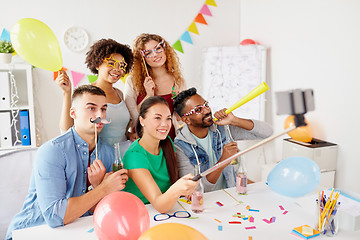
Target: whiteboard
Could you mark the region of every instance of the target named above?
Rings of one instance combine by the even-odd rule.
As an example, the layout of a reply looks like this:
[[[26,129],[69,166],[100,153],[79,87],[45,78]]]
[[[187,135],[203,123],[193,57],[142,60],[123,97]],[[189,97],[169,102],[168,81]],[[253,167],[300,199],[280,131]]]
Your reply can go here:
[[[259,45],[248,45],[240,46],[212,47],[204,49],[203,54],[203,69],[202,80],[203,92],[202,96],[208,101],[213,113],[221,109],[230,107],[256,87],[261,83],[266,80],[266,47]],[[235,110],[233,112],[237,117],[260,120],[264,120],[265,114],[264,93]]]

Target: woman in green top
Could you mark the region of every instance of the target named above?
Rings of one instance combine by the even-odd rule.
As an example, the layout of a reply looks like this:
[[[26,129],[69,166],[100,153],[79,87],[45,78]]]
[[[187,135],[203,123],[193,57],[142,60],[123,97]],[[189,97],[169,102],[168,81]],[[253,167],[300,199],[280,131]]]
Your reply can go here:
[[[190,195],[194,190],[198,183],[191,180],[194,175],[188,174],[178,180],[178,174],[173,142],[168,136],[172,124],[171,113],[166,100],[158,96],[147,98],[141,105],[138,122],[136,127],[137,133],[140,138],[133,143],[126,152],[123,160],[124,166],[128,171],[129,180],[126,185],[124,191],[132,193],[139,197],[145,203],[151,203],[156,210],[163,213],[168,211],[173,207],[180,196],[185,195]]]

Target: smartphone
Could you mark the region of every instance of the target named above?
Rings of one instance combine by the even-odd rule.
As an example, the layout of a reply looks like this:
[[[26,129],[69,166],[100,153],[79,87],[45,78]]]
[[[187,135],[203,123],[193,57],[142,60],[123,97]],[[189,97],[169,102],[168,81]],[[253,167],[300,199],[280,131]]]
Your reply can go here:
[[[303,90],[299,89],[298,89],[293,90],[280,92],[275,92],[277,107],[277,112],[275,112],[279,115],[286,114],[291,115],[300,114],[304,114],[309,111],[313,111],[315,109],[314,98],[314,94],[312,89],[307,89]]]

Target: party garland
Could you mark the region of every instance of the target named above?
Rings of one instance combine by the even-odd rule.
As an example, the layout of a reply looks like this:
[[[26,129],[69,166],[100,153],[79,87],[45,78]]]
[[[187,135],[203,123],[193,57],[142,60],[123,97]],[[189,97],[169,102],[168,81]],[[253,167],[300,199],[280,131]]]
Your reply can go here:
[[[200,10],[197,15],[187,29],[172,46],[176,50],[182,53],[184,53],[181,41],[188,42],[186,43],[193,44],[193,42],[190,33],[191,31],[191,33],[199,35],[199,32],[197,28],[196,23],[207,25],[208,25],[203,15],[212,16],[212,15],[208,6],[208,5],[212,6],[217,7],[217,6],[214,0],[206,0],[205,3]]]

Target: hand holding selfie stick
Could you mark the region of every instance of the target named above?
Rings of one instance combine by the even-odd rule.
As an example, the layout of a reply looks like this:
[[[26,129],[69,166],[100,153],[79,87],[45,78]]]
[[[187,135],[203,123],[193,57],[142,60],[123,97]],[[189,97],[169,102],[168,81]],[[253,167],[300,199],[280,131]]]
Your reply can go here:
[[[237,153],[221,162],[219,162],[212,167],[201,173],[195,176],[192,180],[196,181],[203,177],[220,168],[227,165],[234,159],[246,153],[267,143],[287,133],[296,129],[297,127],[306,126],[304,115],[308,110],[314,110],[313,94],[312,90],[307,90],[303,91],[299,90],[293,90],[295,91],[283,92],[278,93],[277,97],[279,109],[278,110],[278,114],[283,114],[287,112],[291,113],[294,117],[295,126],[289,128],[278,134],[271,136],[252,146],[241,152]],[[286,101],[284,101],[284,94],[287,94]],[[287,103],[289,104],[284,107],[282,106]]]

